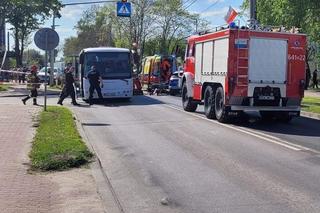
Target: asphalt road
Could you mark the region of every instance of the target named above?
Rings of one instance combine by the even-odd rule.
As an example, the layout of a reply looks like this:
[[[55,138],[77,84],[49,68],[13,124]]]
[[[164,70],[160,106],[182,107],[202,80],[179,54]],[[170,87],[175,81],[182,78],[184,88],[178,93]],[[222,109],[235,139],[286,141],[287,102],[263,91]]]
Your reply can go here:
[[[116,197],[124,212],[136,213],[151,212],[183,212],[187,213],[240,212],[246,213],[269,212],[291,212],[320,212],[320,156],[317,151],[320,145],[320,122],[304,118],[298,119],[291,124],[262,123],[254,119],[248,122],[224,125],[205,119],[201,112],[189,114],[181,111],[179,97],[162,96],[156,97],[138,96],[133,98],[132,103],[122,102],[108,102],[103,105],[72,107],[81,123],[90,142],[96,151],[99,158],[113,188]],[[159,202],[163,199],[168,201],[168,205],[163,205]],[[119,212],[115,208],[109,212]],[[287,144],[286,139],[291,139]],[[296,146],[296,143],[304,146]]]
[[[246,213],[255,212],[320,212],[320,149],[320,121],[304,118],[295,119],[291,124],[269,123],[262,123],[254,113],[247,122],[235,122],[225,125],[205,118],[200,105],[198,113],[187,113],[182,110],[179,97],[165,96],[138,96],[133,98],[131,103],[110,101],[102,105],[89,106],[83,102],[81,107],[72,107],[66,99],[65,104],[73,109],[81,123],[86,135],[101,161],[102,167],[110,182],[113,194],[118,203],[118,208],[111,204],[107,212],[128,212],[132,213],[181,212],[185,213],[242,212]],[[10,98],[9,102],[22,104],[18,98]],[[50,96],[48,103],[54,105],[57,99]],[[107,183],[98,186],[108,188]],[[165,201],[168,205],[161,204],[161,200]],[[39,104],[44,101],[40,97]]]

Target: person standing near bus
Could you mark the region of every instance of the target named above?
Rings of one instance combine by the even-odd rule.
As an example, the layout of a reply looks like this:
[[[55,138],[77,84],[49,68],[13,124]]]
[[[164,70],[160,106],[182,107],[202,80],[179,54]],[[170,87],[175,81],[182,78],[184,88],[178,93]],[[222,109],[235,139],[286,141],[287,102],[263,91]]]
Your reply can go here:
[[[75,105],[81,105],[77,103],[75,95],[74,83],[75,81],[73,75],[75,68],[73,67],[67,67],[69,68],[65,69],[65,83],[60,96],[59,100],[57,104],[63,105],[63,100],[70,95],[70,96],[72,100],[72,104]]]
[[[92,101],[94,90],[96,90],[99,98],[101,101],[103,98],[101,91],[101,87],[103,87],[102,80],[100,74],[96,68],[96,67],[97,66],[93,65],[87,75],[87,77],[89,80],[90,85],[89,92],[89,104],[91,105],[93,104]]]
[[[316,68],[313,73],[313,88],[318,88],[316,89],[320,88],[318,86],[318,73],[316,72],[318,72]]]
[[[37,66],[35,65],[34,64],[31,68],[31,73],[29,77],[28,75],[27,87],[30,91],[30,94],[22,100],[23,104],[26,105],[26,101],[31,98],[33,98],[33,105],[38,105],[37,102],[37,98],[38,94],[37,89],[40,88],[40,80],[38,76],[37,75]]]

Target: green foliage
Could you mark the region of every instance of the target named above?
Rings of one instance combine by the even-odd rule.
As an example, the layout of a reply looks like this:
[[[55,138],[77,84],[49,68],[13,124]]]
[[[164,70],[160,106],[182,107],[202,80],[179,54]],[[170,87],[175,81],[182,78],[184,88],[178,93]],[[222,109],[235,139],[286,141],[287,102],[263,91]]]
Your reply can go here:
[[[77,167],[86,163],[92,158],[92,154],[83,142],[76,128],[72,113],[66,107],[57,107],[49,106],[47,112],[43,111],[40,117],[40,125],[35,136],[30,155],[32,166],[32,168],[42,170],[60,170],[73,167]]]
[[[191,15],[187,10],[183,9],[183,5],[181,0],[132,0],[133,7],[132,16],[129,18],[120,18],[115,15],[114,4],[107,4],[102,7],[94,7],[84,13],[76,28],[79,36],[66,39],[64,50],[64,55],[71,55],[71,53],[79,53],[80,50],[87,47],[108,46],[131,48],[133,43],[137,43],[140,55],[154,55],[154,53],[167,54],[171,54],[175,49],[178,44],[184,46],[184,39],[195,31],[195,25],[197,19],[201,28],[206,28],[207,22],[200,19],[198,15]]]
[[[41,66],[41,67],[44,66],[45,62],[45,56],[40,53],[41,52],[33,49],[29,49],[25,51],[24,52],[23,56],[24,60],[24,64],[28,65],[32,65],[35,64]]]
[[[313,41],[320,42],[320,23],[319,18],[320,8],[320,4],[319,0],[261,0],[257,0],[257,17],[259,22],[263,25],[280,26],[284,26],[289,29],[293,27],[296,27],[300,29],[300,32],[308,34]],[[242,6],[245,10],[249,8],[249,0],[245,0]]]
[[[312,97],[305,97],[303,100],[302,105],[302,109],[305,111],[316,113],[319,113],[320,115],[320,98]]]
[[[49,17],[52,11],[58,11],[61,7],[61,3],[57,0],[47,0],[45,1],[41,0],[1,0],[0,7],[0,14],[4,14],[6,22],[10,23],[13,27],[13,33],[15,45],[15,50],[17,63],[18,67],[22,65],[22,59],[25,45],[27,40],[30,33],[36,29],[38,29],[40,24],[45,20],[45,18]]]

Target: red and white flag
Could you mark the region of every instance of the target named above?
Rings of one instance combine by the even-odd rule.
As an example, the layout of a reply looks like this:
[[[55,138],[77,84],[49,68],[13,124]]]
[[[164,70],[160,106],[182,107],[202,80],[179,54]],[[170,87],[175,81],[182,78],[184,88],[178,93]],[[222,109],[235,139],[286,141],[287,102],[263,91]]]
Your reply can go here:
[[[230,5],[229,8],[227,15],[225,17],[225,21],[229,24],[235,19],[238,14]]]

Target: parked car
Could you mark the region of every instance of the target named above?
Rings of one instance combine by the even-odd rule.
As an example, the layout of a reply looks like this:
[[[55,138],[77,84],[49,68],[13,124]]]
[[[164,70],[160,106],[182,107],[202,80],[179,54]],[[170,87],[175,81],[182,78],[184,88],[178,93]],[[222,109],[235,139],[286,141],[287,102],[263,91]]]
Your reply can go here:
[[[183,70],[178,70],[180,71],[177,71],[173,73],[172,74],[169,81],[169,94],[172,95],[176,95],[180,93],[181,91],[182,82]]]
[[[47,82],[49,83],[50,78],[50,74],[51,70],[50,67],[47,67],[47,72],[48,70],[47,77],[46,79],[45,76],[45,67],[43,67],[43,69],[42,67],[38,73],[38,76],[40,80],[40,82]],[[54,68],[54,82],[60,84],[62,80],[63,76],[63,71],[59,68]]]

